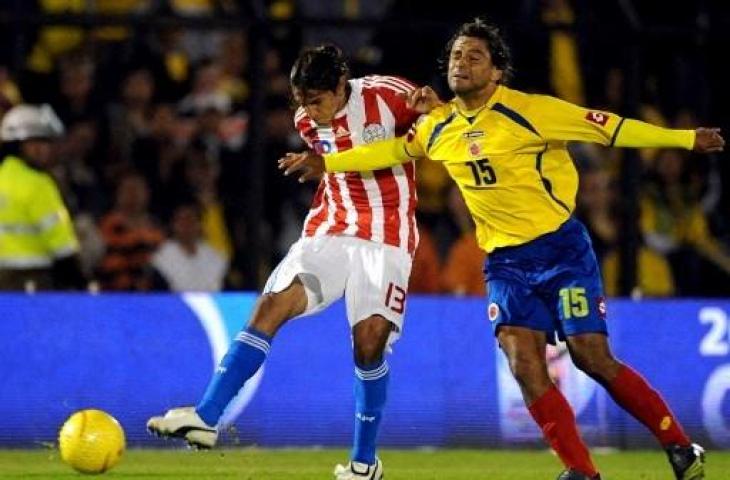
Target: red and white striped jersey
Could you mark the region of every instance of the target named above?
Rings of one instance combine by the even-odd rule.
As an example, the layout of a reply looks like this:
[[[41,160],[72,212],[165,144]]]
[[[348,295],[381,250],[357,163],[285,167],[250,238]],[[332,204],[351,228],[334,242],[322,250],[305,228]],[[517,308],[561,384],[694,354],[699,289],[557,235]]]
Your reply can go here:
[[[326,235],[348,235],[399,247],[413,254],[418,242],[418,233],[415,219],[416,195],[414,162],[410,162],[395,167],[371,172],[327,173],[320,182],[304,224],[302,235],[306,237]],[[295,125],[301,136],[311,149],[321,154],[347,150],[355,146],[405,134],[419,114],[407,108],[405,100],[400,94],[411,92],[416,87],[407,80],[391,76],[368,76],[349,80],[351,92],[346,106],[336,114],[331,125],[323,126],[317,125],[300,106],[295,115]]]

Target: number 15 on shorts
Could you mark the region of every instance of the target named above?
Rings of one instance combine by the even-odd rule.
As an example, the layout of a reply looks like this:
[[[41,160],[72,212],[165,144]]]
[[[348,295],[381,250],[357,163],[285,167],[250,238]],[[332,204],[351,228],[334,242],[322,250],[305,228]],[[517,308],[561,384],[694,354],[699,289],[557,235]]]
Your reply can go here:
[[[562,306],[562,311],[564,319],[579,318],[587,316],[589,313],[589,308],[586,296],[586,289],[581,287],[571,287],[567,288],[563,288],[559,290],[560,302]]]
[[[394,312],[398,314],[402,314],[404,310],[405,305],[406,291],[402,288],[395,284],[391,282],[388,286],[385,301],[385,306],[389,308]]]

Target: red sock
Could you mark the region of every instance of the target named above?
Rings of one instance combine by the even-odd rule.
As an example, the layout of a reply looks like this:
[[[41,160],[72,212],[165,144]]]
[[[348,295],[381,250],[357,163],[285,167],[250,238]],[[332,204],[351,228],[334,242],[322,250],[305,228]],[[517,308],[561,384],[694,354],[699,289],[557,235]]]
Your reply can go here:
[[[591,459],[590,454],[578,431],[575,417],[572,409],[563,395],[554,385],[529,407],[529,411],[542,430],[545,438],[567,468],[578,471],[592,477],[598,473]]]
[[[650,386],[642,376],[626,365],[622,365],[616,377],[608,386],[608,391],[616,402],[651,431],[663,447],[673,444],[684,446],[690,445],[690,441],[684,432],[681,426],[660,394]]]

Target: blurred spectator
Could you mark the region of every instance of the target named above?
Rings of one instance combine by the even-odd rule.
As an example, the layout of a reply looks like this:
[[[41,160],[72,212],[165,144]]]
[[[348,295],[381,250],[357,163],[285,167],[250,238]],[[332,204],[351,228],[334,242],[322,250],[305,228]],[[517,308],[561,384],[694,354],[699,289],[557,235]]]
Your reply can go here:
[[[152,277],[149,267],[149,260],[165,237],[148,211],[149,190],[144,178],[138,174],[132,173],[122,177],[118,184],[114,209],[100,221],[100,231],[107,250],[98,269],[98,276],[103,290],[133,290],[144,291],[152,288]]]
[[[178,107],[181,113],[187,115],[199,115],[208,111],[215,111],[226,114],[230,112],[232,108],[232,103],[230,95],[226,92],[223,83],[223,73],[219,64],[209,59],[205,59],[199,63],[195,71],[192,89],[181,101]]]
[[[212,57],[220,50],[224,35],[222,31],[210,29],[211,30],[190,30],[184,32],[182,43],[189,59],[193,62]],[[235,13],[235,2],[230,0],[226,1],[214,0],[167,0],[167,6],[173,14],[183,17],[192,18],[212,17],[218,11],[222,13]]]
[[[593,166],[581,173],[577,202],[576,215],[584,224],[591,238],[598,262],[602,269],[605,291],[608,296],[618,295],[620,266],[617,241],[619,233],[615,209],[615,195],[613,182],[606,168],[597,168]],[[642,245],[638,250],[637,267],[637,295],[649,297],[661,297],[673,295],[675,291],[673,276],[667,260],[661,255]]]
[[[218,291],[222,289],[223,283],[227,268],[227,263],[223,256],[202,239],[201,213],[197,205],[189,204],[178,206],[174,212],[171,224],[171,238],[163,243],[152,258],[152,264],[159,276],[155,286],[158,289],[177,291]]]
[[[153,106],[146,134],[137,137],[131,147],[132,168],[144,175],[148,182],[151,192],[151,204],[153,213],[161,218],[166,217],[170,214],[176,200],[173,195],[176,180],[175,175],[182,167],[185,155],[185,146],[191,134],[188,130],[188,125],[178,119],[174,106],[162,103]]]
[[[476,238],[475,227],[459,189],[454,184],[449,193],[449,208],[461,230],[461,234],[450,247],[444,266],[441,278],[441,282],[446,292],[457,295],[464,295],[485,296],[485,280],[483,271],[486,255],[484,251],[478,246]]]
[[[40,29],[35,43],[31,50],[27,60],[27,66],[30,71],[39,75],[48,75],[53,72],[57,59],[64,54],[80,47],[85,37],[84,31],[81,27],[71,26],[59,26],[49,25]],[[82,13],[85,7],[84,2],[69,0],[43,0],[38,2],[40,11],[47,14]]]
[[[90,120],[77,122],[69,126],[67,136],[58,144],[58,164],[54,170],[54,175],[61,185],[64,196],[72,212],[87,212],[97,217],[103,213],[109,206],[104,185],[104,178],[101,172],[105,165],[101,164],[103,156],[98,150],[98,131],[96,123]]]
[[[549,28],[550,60],[550,81],[552,89],[556,96],[572,103],[582,105],[586,104],[583,89],[583,80],[580,66],[577,40],[574,30],[576,17],[569,0],[547,0],[542,3],[542,23]]]
[[[17,105],[4,116],[0,125],[0,139],[2,143],[0,154],[0,248],[0,290],[28,290],[58,288],[84,288],[85,280],[81,272],[78,256],[79,246],[70,216],[63,202],[58,187],[47,171],[53,160],[54,150],[53,141],[64,133],[63,125],[50,106]]]
[[[645,241],[650,248],[669,257],[676,279],[681,282],[678,286],[682,293],[698,293],[697,286],[702,284],[702,278],[705,274],[703,260],[724,272],[725,284],[730,273],[730,256],[711,233],[699,199],[699,193],[694,185],[689,181],[691,177],[685,164],[685,154],[677,150],[662,150],[657,160],[653,181],[644,189],[641,201],[641,226]]]
[[[22,102],[22,96],[18,87],[14,80],[13,80],[10,72],[6,67],[0,66],[0,117],[13,106]]]
[[[150,128],[151,104],[155,91],[154,79],[150,71],[146,69],[137,69],[129,72],[122,82],[119,102],[113,104],[108,108],[107,115],[109,127],[109,135],[110,161],[128,168],[132,163],[132,151],[134,143],[138,138],[148,135]]]
[[[101,118],[104,106],[95,95],[95,64],[92,59],[84,55],[74,55],[64,59],[60,66],[60,96],[53,104],[64,123],[69,125],[77,121],[94,120]]]
[[[220,64],[222,73],[221,84],[222,90],[236,103],[241,103],[248,99],[249,95],[249,86],[244,77],[248,63],[248,49],[247,38],[244,32],[230,32],[224,37],[218,56],[218,60]]]
[[[218,191],[218,185],[220,169],[217,163],[203,150],[189,150],[185,173],[187,182],[190,189],[190,193],[199,206],[199,210],[202,236],[208,244],[218,252],[223,258],[228,259],[232,258],[233,251],[232,244],[225,218],[225,210]]]
[[[670,266],[666,259],[661,255],[642,245],[638,249],[637,267],[637,289],[633,294],[639,297],[667,297],[675,294],[675,287],[674,280]],[[605,294],[609,296],[617,296],[619,291],[620,261],[617,248],[606,253],[602,266]]]
[[[427,227],[419,226],[419,243],[414,256],[408,289],[409,293],[433,294],[441,292],[440,280],[441,263],[433,237]]]

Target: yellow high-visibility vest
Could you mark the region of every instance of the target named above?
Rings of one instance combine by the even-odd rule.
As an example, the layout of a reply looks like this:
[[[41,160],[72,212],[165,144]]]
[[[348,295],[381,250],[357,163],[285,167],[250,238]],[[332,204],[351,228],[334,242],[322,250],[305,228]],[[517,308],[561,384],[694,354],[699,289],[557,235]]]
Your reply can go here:
[[[79,252],[78,242],[69,213],[64,204],[56,183],[49,174],[31,167],[18,157],[6,156],[0,164],[0,269],[25,269],[50,267],[54,260]]]

